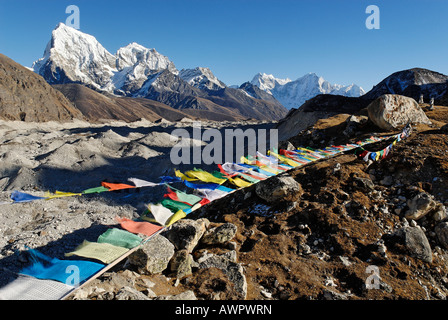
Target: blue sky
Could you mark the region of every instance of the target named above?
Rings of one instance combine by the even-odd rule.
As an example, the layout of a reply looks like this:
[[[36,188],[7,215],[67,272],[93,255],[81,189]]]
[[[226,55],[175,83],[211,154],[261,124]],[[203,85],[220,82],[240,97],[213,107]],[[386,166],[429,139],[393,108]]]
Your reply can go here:
[[[374,85],[393,72],[415,67],[422,67],[448,74],[448,1],[444,0],[383,0],[379,1],[351,0],[196,0],[130,0],[126,1],[80,0],[0,0],[0,52],[26,66],[41,57],[52,31],[59,22],[65,22],[69,14],[65,14],[66,6],[74,4],[80,8],[80,31],[93,35],[111,53],[131,42],[137,42],[149,48],[154,48],[171,59],[179,70],[183,68],[209,67],[217,77],[229,85],[250,81],[257,72],[272,74],[277,77],[295,79],[309,72],[313,72],[333,83],[346,84],[355,83],[361,85],[367,92]],[[370,30],[365,27],[367,5],[378,5],[380,12],[380,30]]]

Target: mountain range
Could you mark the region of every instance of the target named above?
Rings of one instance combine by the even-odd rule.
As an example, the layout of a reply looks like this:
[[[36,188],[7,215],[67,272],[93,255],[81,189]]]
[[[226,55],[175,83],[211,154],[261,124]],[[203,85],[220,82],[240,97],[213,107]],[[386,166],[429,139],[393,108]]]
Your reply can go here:
[[[209,68],[200,67],[178,70],[171,60],[154,49],[146,48],[134,42],[120,49],[114,54],[107,51],[94,37],[60,23],[53,31],[42,58],[36,61],[31,68],[23,67],[7,57],[0,55],[0,118],[10,120],[39,121],[81,119],[95,122],[109,119],[133,121],[143,118],[153,121],[163,119],[178,121],[184,118],[220,121],[242,121],[250,119],[287,122],[294,114],[295,122],[303,120],[305,113],[317,111],[327,114],[347,110],[353,111],[366,106],[369,102],[385,93],[401,94],[417,99],[423,94],[426,103],[432,97],[441,105],[448,105],[448,76],[427,69],[417,68],[395,72],[383,80],[366,93],[358,86],[354,84],[347,86],[332,84],[312,72],[295,80],[276,78],[272,75],[261,73],[239,86],[228,86],[216,77]],[[295,129],[302,127],[294,123]]]
[[[154,49],[146,48],[134,42],[120,49],[114,54],[110,53],[92,36],[60,23],[53,31],[42,58],[34,62],[31,69],[52,85],[81,84],[100,93],[118,97],[143,98],[159,102],[176,109],[202,117],[212,113],[214,119],[219,119],[218,113],[229,114],[222,117],[240,119],[251,118],[259,120],[278,120],[284,117],[292,107],[299,107],[307,100],[319,94],[325,93],[349,96],[358,96],[364,93],[362,89],[356,85],[346,86],[331,84],[315,74],[308,74],[294,81],[277,79],[270,75],[259,74],[249,81],[240,86],[228,86],[216,77],[209,68],[201,67],[178,70],[171,60]],[[57,87],[64,92],[63,87]]]
[[[120,49],[114,55],[109,52],[92,36],[60,23],[53,31],[51,39],[47,45],[43,57],[32,64],[32,70],[43,77],[48,83],[54,85],[81,84],[100,93],[120,97],[152,100],[196,117],[214,120],[239,120],[252,118],[258,120],[278,120],[286,116],[287,110],[276,99],[265,100],[254,98],[242,90],[228,87],[213,75],[210,69],[206,68],[182,69],[180,72],[169,58],[159,53],[154,49],[148,49],[134,42]],[[59,89],[64,91],[60,85]]]
[[[314,73],[307,74],[293,81],[289,79],[280,79],[264,73],[259,73],[252,79],[251,84],[255,85],[266,92],[273,95],[280,103],[288,109],[297,108],[301,106],[308,100],[320,94],[326,94],[339,95],[349,97],[358,97],[364,95],[365,91],[357,85],[353,84],[346,86],[336,84],[332,84]]]

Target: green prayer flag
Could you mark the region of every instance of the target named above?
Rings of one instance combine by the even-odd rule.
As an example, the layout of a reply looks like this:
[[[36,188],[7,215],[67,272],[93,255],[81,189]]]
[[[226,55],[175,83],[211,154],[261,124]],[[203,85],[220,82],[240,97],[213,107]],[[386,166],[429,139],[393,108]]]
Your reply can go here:
[[[174,213],[175,213],[180,210],[184,210],[192,208],[191,207],[191,206],[181,202],[172,200],[170,199],[165,199],[161,201],[161,203],[162,205],[170,210]]]
[[[100,187],[92,188],[85,190],[81,193],[86,194],[99,193],[109,191],[109,189],[105,187],[101,186]]]
[[[108,243],[117,246],[126,248],[131,249],[137,246],[142,242],[142,238],[134,234],[127,231],[116,228],[111,228],[99,236],[97,242],[100,243]]]
[[[177,194],[178,201],[187,203],[193,205],[202,200],[202,198],[192,194],[188,194],[184,192],[178,191],[176,191],[176,196]]]

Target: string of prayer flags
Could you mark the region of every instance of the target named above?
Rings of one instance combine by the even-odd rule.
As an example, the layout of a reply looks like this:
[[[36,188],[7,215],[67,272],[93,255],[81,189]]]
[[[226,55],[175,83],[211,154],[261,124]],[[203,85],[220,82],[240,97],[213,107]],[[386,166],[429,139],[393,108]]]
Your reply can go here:
[[[280,161],[285,163],[293,167],[296,167],[301,165],[301,164],[293,160],[282,156],[274,152],[269,150],[268,152],[271,156],[271,154],[280,160]]]
[[[199,181],[211,183],[222,184],[227,180],[216,177],[210,173],[200,169],[195,169],[193,170],[186,171],[185,174],[181,174],[180,171],[176,170],[176,176],[177,176],[184,180],[191,181]],[[179,175],[177,174],[180,173]]]
[[[117,217],[116,219],[119,224],[120,224],[122,228],[134,234],[141,234],[145,235],[149,237],[160,231],[160,230],[164,228],[160,226],[149,222],[141,221],[136,221],[126,218],[121,218]]]
[[[66,258],[75,255],[82,257],[94,259],[101,261],[104,263],[108,264],[114,261],[121,256],[126,253],[129,249],[112,245],[108,243],[104,243],[92,242],[85,240],[73,251],[65,254]]]
[[[374,160],[372,161],[377,161],[381,159],[385,159],[390,153],[392,149],[396,144],[398,142],[405,138],[406,138],[411,134],[412,130],[411,124],[407,124],[400,134],[398,134],[393,136],[391,136],[395,138],[393,142],[383,149],[375,152],[371,152],[366,150],[362,147],[360,147],[355,151],[355,155],[359,149],[362,152],[358,154],[358,157],[363,159],[365,161]]]
[[[118,183],[102,182],[100,187],[92,188],[85,190],[80,193],[64,192],[46,193],[44,198],[21,192],[15,191],[10,195],[13,202],[26,202],[43,199],[47,200],[56,198],[146,187],[154,187],[166,184],[168,192],[164,195],[164,199],[159,204],[149,204],[147,212],[140,216],[140,221],[136,221],[125,218],[116,218],[122,229],[114,228],[109,229],[98,237],[97,242],[90,242],[86,240],[73,251],[65,254],[66,257],[77,256],[100,261],[105,264],[82,260],[61,260],[54,258],[50,258],[36,251],[30,251],[33,264],[23,269],[18,279],[0,290],[0,298],[13,296],[19,290],[23,296],[36,295],[41,291],[50,288],[55,291],[46,296],[57,298],[63,297],[68,292],[72,291],[76,287],[68,285],[70,273],[66,273],[67,267],[77,267],[80,272],[79,280],[84,281],[102,270],[108,264],[123,258],[126,254],[163,229],[184,218],[193,211],[210,202],[223,197],[237,189],[222,186],[226,181],[239,188],[243,188],[293,168],[299,166],[353,149],[360,150],[357,154],[365,160],[371,159],[375,160],[384,159],[390,152],[393,146],[410,134],[411,129],[408,125],[401,133],[395,136],[383,137],[373,137],[357,143],[338,146],[331,146],[324,149],[300,148],[293,150],[278,150],[268,151],[268,155],[264,155],[258,152],[256,156],[241,157],[240,163],[226,163],[218,165],[219,171],[209,172],[195,168],[184,173],[175,169],[175,177],[163,176],[160,183],[156,183],[136,178],[128,179],[129,183]],[[387,139],[396,138],[390,145],[380,151],[372,152],[363,149],[362,145]],[[167,184],[182,183],[187,187],[193,189],[195,194],[186,193]],[[145,241],[140,235],[148,236]],[[41,290],[35,287],[42,286]]]

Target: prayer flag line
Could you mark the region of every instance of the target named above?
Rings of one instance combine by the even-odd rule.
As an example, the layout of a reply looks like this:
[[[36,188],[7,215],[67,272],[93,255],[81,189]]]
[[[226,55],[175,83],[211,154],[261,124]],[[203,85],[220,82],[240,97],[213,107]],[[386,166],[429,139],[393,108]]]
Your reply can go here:
[[[65,256],[79,256],[102,261],[105,265],[92,263],[82,267],[84,272],[83,280],[85,285],[87,280],[99,275],[131,253],[144,243],[164,229],[193,211],[210,202],[237,190],[251,185],[272,176],[264,173],[270,172],[275,175],[306,164],[333,156],[346,151],[359,148],[368,143],[377,142],[391,137],[375,138],[371,137],[364,142],[342,146],[334,146],[320,150],[314,150],[310,148],[298,148],[292,151],[281,150],[277,152],[271,151],[267,156],[257,153],[257,159],[242,158],[242,164],[233,164],[229,163],[218,166],[221,172],[211,173],[198,169],[188,171],[184,174],[176,170],[176,178],[165,177],[161,183],[155,183],[135,178],[128,179],[135,185],[102,182],[100,187],[88,189],[80,193],[63,192],[57,191],[53,194],[47,193],[45,197],[34,196],[18,191],[12,193],[11,198],[14,202],[21,203],[44,199],[47,200],[67,196],[71,196],[144,187],[151,187],[166,184],[168,193],[159,205],[148,204],[148,212],[139,217],[144,221],[136,221],[125,218],[116,218],[122,229],[113,228],[100,235],[97,242],[90,242],[85,240],[73,251],[65,254]],[[61,282],[65,278],[56,274],[60,267],[53,270],[58,264],[89,262],[90,261],[61,260],[47,257],[32,249],[31,254],[34,258],[34,264],[22,270],[22,273],[40,279],[55,280]],[[182,182],[188,187],[197,190],[203,197],[188,194],[172,187],[175,191],[170,188],[169,183]],[[392,145],[410,135],[410,126],[406,126],[402,133],[396,135],[396,140],[383,150],[390,150]],[[231,189],[221,185],[228,181],[238,189]],[[146,239],[138,242],[137,234],[146,235]],[[211,200],[206,197],[214,192],[218,191],[219,195],[214,195]],[[78,288],[67,286],[70,290],[65,297]],[[153,219],[147,217],[147,213],[151,213]],[[372,154],[364,149],[362,153]],[[192,181],[206,182],[197,184]],[[135,234],[134,238],[127,234]]]

